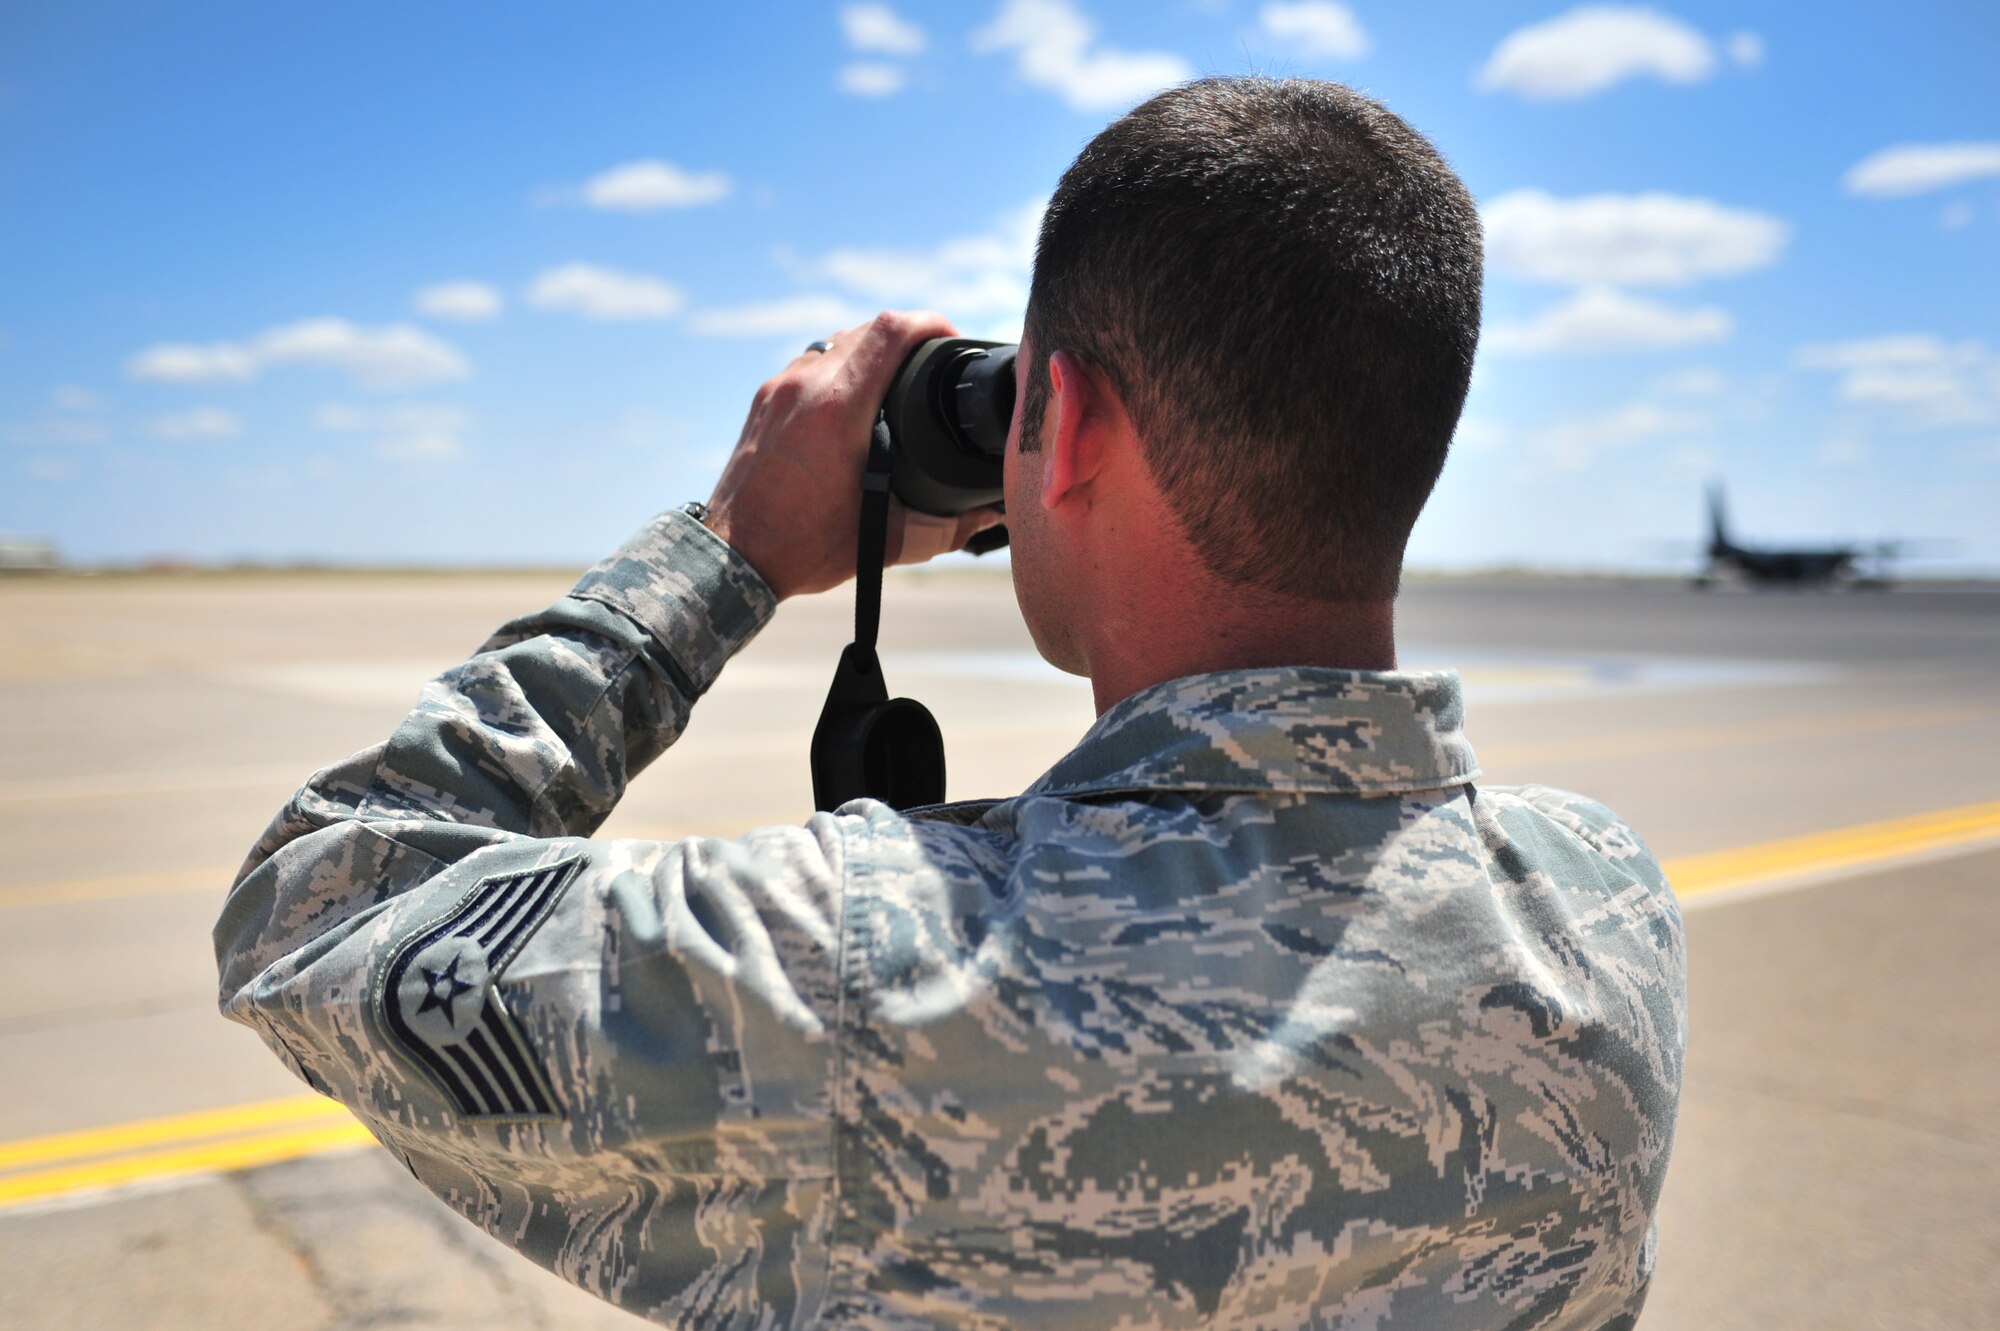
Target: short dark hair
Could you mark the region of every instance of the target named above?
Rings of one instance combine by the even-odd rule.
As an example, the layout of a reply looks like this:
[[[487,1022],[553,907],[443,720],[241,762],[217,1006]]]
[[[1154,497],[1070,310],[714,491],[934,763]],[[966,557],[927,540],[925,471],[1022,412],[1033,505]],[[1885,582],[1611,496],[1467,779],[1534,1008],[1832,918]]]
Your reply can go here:
[[[1064,173],[1041,224],[1026,329],[1035,353],[1024,401],[1024,449],[1040,445],[1034,429],[1049,392],[1047,357],[1060,349],[1079,355],[1109,378],[1131,413],[1154,477],[1206,564],[1226,580],[1322,600],[1378,600],[1395,595],[1406,539],[1441,470],[1470,379],[1480,318],[1481,242],[1477,209],[1461,182],[1423,136],[1377,102],[1336,83],[1213,77],[1164,91],[1105,128]]]

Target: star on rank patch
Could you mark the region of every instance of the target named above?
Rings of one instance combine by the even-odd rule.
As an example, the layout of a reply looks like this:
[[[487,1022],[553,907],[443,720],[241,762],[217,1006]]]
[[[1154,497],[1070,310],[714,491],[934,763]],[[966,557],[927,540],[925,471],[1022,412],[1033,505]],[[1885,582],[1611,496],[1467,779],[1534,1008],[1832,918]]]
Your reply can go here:
[[[416,1011],[420,1014],[439,1007],[444,1008],[447,1024],[456,1030],[456,1020],[452,1006],[460,995],[478,987],[471,982],[458,978],[458,968],[467,959],[460,955],[454,956],[447,970],[439,971],[424,967],[419,968],[429,989]]]
[[[403,942],[385,968],[376,1008],[389,1037],[427,1073],[465,1118],[552,1119],[562,1114],[539,1059],[523,1037],[495,984],[501,973],[544,920],[583,863],[580,858],[533,870],[482,879],[447,916]]]

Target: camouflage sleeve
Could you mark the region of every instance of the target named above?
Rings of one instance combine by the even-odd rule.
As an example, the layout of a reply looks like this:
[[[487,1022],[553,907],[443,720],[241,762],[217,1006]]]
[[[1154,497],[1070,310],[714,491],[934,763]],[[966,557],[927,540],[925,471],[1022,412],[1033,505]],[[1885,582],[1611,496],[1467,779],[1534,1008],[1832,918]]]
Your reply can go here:
[[[315,775],[274,820],[245,863],[215,930],[223,1013],[253,1028],[309,1085],[349,1106],[419,1179],[474,1222],[569,1279],[638,1312],[691,1326],[735,1326],[743,1309],[814,1305],[824,1273],[823,1214],[831,1185],[839,906],[852,816],[755,833],[735,841],[588,841],[635,773],[677,738],[696,699],[773,611],[773,596],[749,566],[694,520],[676,512],[656,520],[548,610],[504,626],[472,659],[437,678],[388,741]]]

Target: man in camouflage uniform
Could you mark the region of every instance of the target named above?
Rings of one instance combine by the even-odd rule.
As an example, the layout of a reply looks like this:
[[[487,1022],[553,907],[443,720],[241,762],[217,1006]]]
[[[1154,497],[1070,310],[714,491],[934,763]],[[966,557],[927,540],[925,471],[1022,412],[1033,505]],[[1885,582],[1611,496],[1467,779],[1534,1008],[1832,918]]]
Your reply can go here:
[[[907,350],[950,329],[934,316],[885,316],[806,354],[763,388],[707,513],[659,517],[548,610],[514,622],[437,681],[387,742],[315,775],[256,845],[216,928],[224,1004],[314,1087],[351,1107],[420,1180],[474,1223],[574,1282],[651,1319],[685,1327],[1629,1328],[1644,1298],[1683,1062],[1684,968],[1678,911],[1650,853],[1608,810],[1558,790],[1478,786],[1455,675],[1396,672],[1389,616],[1404,539],[1437,473],[1464,394],[1478,324],[1478,221],[1462,187],[1421,138],[1379,106],[1331,84],[1216,79],[1166,93],[1106,129],[1067,172],[1044,220],[1006,472],[1017,594],[1042,652],[1093,679],[1101,718],[1075,749],[1017,798],[897,813],[871,801],[732,840],[592,841],[631,776],[675,741],[699,697],[787,595],[839,584],[850,566],[859,473],[875,405]],[[932,540],[902,528],[905,559],[966,538],[982,516]]]

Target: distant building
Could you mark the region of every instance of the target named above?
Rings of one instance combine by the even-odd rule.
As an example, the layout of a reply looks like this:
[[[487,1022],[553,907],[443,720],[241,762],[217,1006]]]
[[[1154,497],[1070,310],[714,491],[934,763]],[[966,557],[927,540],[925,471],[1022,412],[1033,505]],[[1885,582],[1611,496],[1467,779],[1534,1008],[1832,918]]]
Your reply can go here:
[[[61,567],[61,562],[53,543],[0,536],[0,574],[37,573],[51,572]]]

